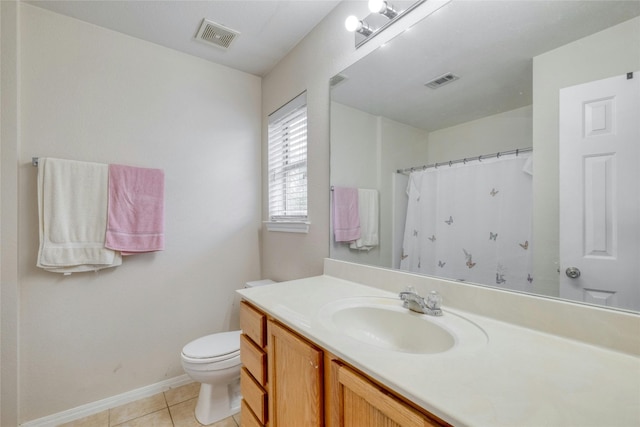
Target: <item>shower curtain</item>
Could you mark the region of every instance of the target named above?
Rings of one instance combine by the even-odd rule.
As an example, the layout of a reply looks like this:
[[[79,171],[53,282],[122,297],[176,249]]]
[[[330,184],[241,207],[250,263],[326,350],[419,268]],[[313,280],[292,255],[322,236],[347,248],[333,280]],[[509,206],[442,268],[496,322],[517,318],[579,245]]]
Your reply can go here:
[[[411,173],[407,189],[408,205],[400,267],[402,270],[458,280],[492,285],[515,290],[527,290],[533,281],[532,266],[532,165],[530,153],[522,154],[431,168]]]

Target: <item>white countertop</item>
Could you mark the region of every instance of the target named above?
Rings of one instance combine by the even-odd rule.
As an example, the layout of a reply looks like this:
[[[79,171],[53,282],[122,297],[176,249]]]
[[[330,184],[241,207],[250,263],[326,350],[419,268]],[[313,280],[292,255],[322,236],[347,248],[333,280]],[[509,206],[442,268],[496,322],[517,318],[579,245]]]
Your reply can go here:
[[[365,296],[397,298],[397,294],[325,275],[238,291],[244,298],[296,331],[442,419],[456,426],[568,426],[585,427],[640,426],[640,358],[498,321],[458,310],[448,310],[445,301],[443,307],[445,314],[459,314],[481,327],[488,336],[487,345],[469,350],[459,350],[455,347],[447,352],[427,355],[383,350],[334,332],[317,320],[321,308],[327,304],[344,298]]]

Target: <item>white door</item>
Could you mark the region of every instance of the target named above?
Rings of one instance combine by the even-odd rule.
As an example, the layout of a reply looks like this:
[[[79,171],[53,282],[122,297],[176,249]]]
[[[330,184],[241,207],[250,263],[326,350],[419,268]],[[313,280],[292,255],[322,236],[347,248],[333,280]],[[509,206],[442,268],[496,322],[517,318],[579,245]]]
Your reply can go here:
[[[640,310],[640,72],[636,72],[567,88],[560,90],[560,251],[560,297],[624,309]]]

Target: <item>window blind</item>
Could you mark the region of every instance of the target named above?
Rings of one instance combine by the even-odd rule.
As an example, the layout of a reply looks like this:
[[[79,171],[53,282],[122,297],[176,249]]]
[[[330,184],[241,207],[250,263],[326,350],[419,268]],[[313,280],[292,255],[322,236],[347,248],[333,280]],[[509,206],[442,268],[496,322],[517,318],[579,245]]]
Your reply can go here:
[[[306,93],[303,93],[269,116],[268,137],[268,164],[269,186],[269,217],[271,221],[303,221],[307,219],[307,118]]]

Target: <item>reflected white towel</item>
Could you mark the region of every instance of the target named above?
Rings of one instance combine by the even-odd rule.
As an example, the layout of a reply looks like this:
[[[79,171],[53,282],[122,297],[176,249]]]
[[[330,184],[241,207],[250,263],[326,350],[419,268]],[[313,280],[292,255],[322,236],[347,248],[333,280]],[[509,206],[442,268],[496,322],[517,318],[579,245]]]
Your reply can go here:
[[[97,270],[120,265],[122,261],[120,253],[104,247],[107,218],[108,165],[102,164],[47,158],[40,158],[38,168],[38,196],[40,244],[37,262],[37,266],[51,272],[68,273]]]
[[[358,203],[360,226],[361,237],[349,245],[351,249],[363,250],[368,251],[379,244],[378,227],[379,229],[379,199],[377,190],[367,189],[358,189]]]

